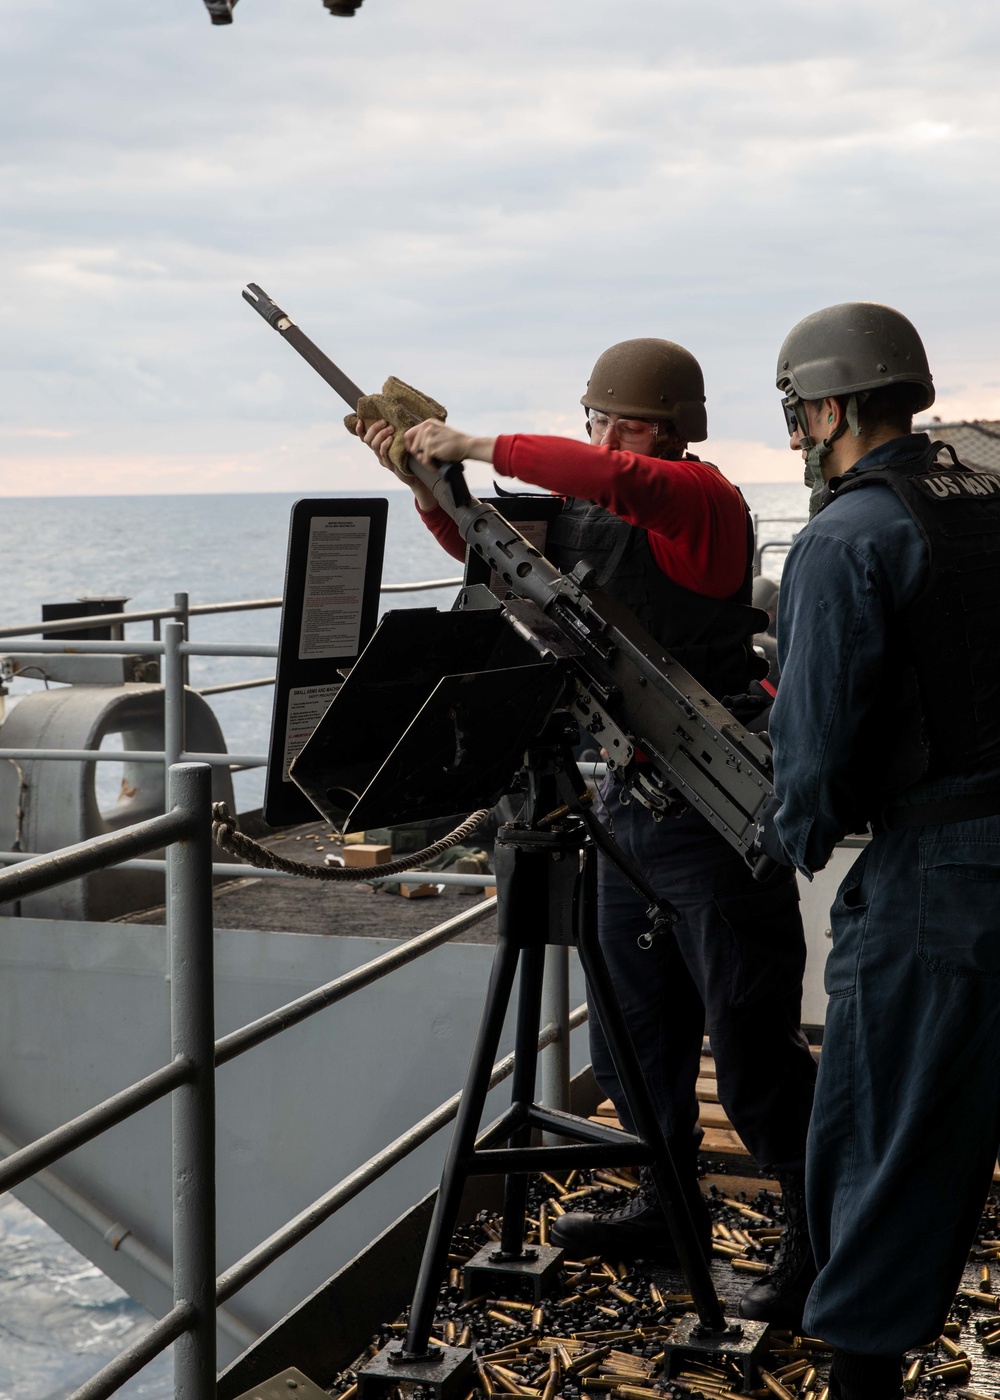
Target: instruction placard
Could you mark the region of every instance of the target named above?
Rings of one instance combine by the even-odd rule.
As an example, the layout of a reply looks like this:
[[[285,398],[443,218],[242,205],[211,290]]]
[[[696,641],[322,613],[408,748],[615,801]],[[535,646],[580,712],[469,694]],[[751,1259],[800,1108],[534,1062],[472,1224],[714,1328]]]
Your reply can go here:
[[[297,501],[291,514],[269,754],[263,806],[263,820],[274,827],[315,820],[319,813],[289,775],[289,766],[314,731],[343,682],[343,675],[357,660],[374,633],[378,618],[388,504],[384,498],[334,496]]]
[[[310,523],[298,656],[300,660],[325,660],[359,652],[366,566],[371,522],[367,516],[313,516]]]
[[[290,688],[288,697],[282,781],[290,783],[289,767],[315,729],[332,700],[340,688],[340,683]]]

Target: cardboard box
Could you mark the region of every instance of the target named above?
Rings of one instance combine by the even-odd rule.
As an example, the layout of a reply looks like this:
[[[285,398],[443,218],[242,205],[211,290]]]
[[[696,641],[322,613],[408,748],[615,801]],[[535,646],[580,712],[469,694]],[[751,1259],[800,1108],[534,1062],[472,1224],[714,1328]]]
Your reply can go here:
[[[406,898],[435,897],[440,896],[445,886],[438,884],[430,884],[412,885],[400,882],[399,893]]]
[[[387,845],[375,845],[363,843],[349,845],[345,844],[343,851],[344,865],[350,867],[367,867],[390,862],[391,858],[391,847]]]

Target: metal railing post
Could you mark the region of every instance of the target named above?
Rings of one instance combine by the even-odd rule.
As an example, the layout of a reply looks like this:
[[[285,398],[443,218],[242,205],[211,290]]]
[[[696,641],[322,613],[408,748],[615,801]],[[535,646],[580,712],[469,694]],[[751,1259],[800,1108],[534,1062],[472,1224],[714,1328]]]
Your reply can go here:
[[[167,925],[171,962],[171,1027],[173,1056],[191,1066],[191,1079],[173,1092],[172,1110],[174,1303],[194,1308],[194,1323],[174,1344],[175,1400],[213,1400],[216,1392],[216,1256],[214,1009],[214,966],[211,865],[211,770],[204,764],[175,765],[169,773],[169,805],[189,817],[189,836],[168,848]]]
[[[183,672],[183,658],[179,648],[184,638],[184,627],[180,622],[172,621],[165,624],[164,635],[163,676],[164,696],[164,760],[166,772],[166,785],[169,789],[169,771],[172,765],[178,763],[185,747],[185,686]]]
[[[548,945],[545,950],[541,1016],[542,1027],[551,1024],[558,1028],[558,1038],[541,1053],[541,1102],[544,1106],[563,1111],[570,1112],[569,947],[561,945]],[[545,1133],[542,1140],[549,1146],[562,1140],[557,1136]]]
[[[178,620],[183,628],[183,640],[189,640],[190,605],[189,594],[185,592],[174,592],[174,605],[179,614]],[[182,667],[183,681],[185,685],[189,685],[189,658],[185,655],[182,660]]]

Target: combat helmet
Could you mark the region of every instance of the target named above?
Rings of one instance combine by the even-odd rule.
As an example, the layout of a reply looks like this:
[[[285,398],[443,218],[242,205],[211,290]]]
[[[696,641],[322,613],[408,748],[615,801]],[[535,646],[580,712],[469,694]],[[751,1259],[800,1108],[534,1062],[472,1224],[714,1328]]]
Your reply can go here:
[[[612,346],[599,357],[588,380],[586,390],[580,401],[585,407],[623,416],[672,423],[679,437],[686,443],[704,441],[708,436],[703,373],[699,364],[691,353],[676,343],[658,338],[640,338],[623,341]]]
[[[859,407],[872,392],[892,385],[907,384],[915,385],[912,412],[921,412],[934,403],[935,393],[924,346],[914,326],[902,313],[879,303],[847,302],[817,311],[799,322],[786,337],[778,356],[776,385],[784,394],[783,404],[790,431],[797,422],[806,463],[805,482],[813,488],[811,511],[821,507],[824,460],[847,426],[856,437],[860,436]],[[847,397],[845,416],[834,433],[818,442],[810,436],[803,405],[804,401]]]
[[[915,403],[914,412],[924,411],[934,402],[934,388],[924,346],[914,326],[903,314],[885,305],[864,302],[847,302],[817,311],[799,322],[786,337],[778,356],[776,383],[786,393],[790,390],[803,401],[865,393],[894,384],[907,383],[922,385],[926,391],[923,402]]]

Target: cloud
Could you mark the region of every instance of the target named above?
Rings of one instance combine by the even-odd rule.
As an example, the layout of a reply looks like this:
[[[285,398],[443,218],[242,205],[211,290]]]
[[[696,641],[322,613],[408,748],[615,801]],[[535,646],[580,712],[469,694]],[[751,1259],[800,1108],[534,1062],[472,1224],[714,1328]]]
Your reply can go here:
[[[290,490],[370,476],[361,448],[339,438],[342,404],[239,299],[243,282],[255,279],[364,387],[393,372],[434,392],[470,430],[580,431],[575,406],[592,362],[606,345],[630,335],[661,334],[688,344],[705,364],[712,432],[749,470],[795,480],[801,469],[781,438],[772,375],[777,348],[792,323],[818,306],[862,297],[898,304],[923,330],[948,414],[996,416],[998,280],[994,270],[1000,99],[995,84],[999,15],[979,0],[948,13],[930,0],[792,4],[639,0],[610,12],[604,0],[516,0],[487,8],[456,0],[370,0],[352,21],[332,19],[318,0],[244,0],[231,27],[211,27],[199,0],[170,5],[104,0],[99,7],[7,0],[0,17],[6,63],[1,301],[0,428],[37,423],[86,443],[87,479],[128,490],[152,473],[180,489],[262,488],[273,477]],[[28,442],[0,479],[11,483],[45,445]]]

